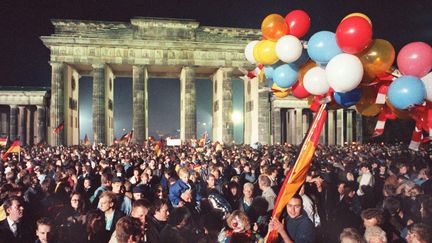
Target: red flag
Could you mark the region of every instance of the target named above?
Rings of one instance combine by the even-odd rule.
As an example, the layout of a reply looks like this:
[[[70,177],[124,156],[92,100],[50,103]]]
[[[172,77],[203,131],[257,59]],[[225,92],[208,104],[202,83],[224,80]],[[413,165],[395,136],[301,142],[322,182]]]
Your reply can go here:
[[[8,141],[8,137],[4,138],[0,138],[0,146],[6,146]]]
[[[2,160],[6,159],[10,152],[11,153],[20,153],[20,142],[21,141],[17,140],[13,142],[7,151],[3,154],[2,159]]]
[[[307,173],[311,165],[312,158],[319,140],[323,125],[324,125],[327,117],[327,112],[326,108],[327,104],[322,104],[316,115],[307,135],[303,143],[295,164],[286,177],[284,182],[280,190],[273,210],[272,217],[279,218],[283,211],[286,205],[292,197],[295,194],[305,181]],[[276,242],[278,235],[277,231],[270,231],[266,237],[266,242],[269,243]]]
[[[84,145],[89,145],[89,141],[87,133],[86,135],[85,133],[84,142],[83,141]]]
[[[61,123],[54,129],[52,133],[55,134],[59,134],[64,128],[64,122]]]

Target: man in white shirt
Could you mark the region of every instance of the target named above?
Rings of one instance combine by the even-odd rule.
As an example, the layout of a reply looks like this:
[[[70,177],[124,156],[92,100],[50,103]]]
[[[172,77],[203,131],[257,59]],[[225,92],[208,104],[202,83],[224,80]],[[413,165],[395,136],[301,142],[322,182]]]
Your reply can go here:
[[[27,242],[31,238],[21,221],[23,217],[24,209],[20,198],[15,196],[11,196],[4,202],[3,206],[7,216],[5,220],[0,221],[0,238],[4,240],[4,242],[17,243],[23,242]]]
[[[259,188],[262,190],[262,197],[264,197],[269,204],[267,212],[268,211],[273,210],[276,198],[276,195],[270,185],[271,185],[271,182],[268,176],[266,175],[260,175],[258,179]]]
[[[360,165],[360,171],[361,175],[358,178],[359,183],[359,187],[357,191],[357,195],[359,196],[363,196],[365,193],[362,188],[364,186],[368,186],[373,187],[375,183],[374,178],[370,171],[370,165],[364,163]]]

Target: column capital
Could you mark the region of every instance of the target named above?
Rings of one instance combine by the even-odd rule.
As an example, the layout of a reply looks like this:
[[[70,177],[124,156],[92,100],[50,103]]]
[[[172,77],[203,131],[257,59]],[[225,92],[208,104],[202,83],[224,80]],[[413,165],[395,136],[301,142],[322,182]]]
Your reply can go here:
[[[104,69],[105,67],[105,63],[94,63],[90,65],[93,67],[91,68],[96,69]]]
[[[13,105],[9,105],[10,109],[14,109],[18,108],[18,105],[12,104]]]
[[[225,73],[231,74],[234,70],[234,68],[232,67],[221,67],[218,69]]]
[[[36,105],[36,108],[39,109],[45,109],[45,106],[43,105]]]
[[[27,107],[25,106],[22,105],[18,106],[18,107],[20,111],[25,109]]]

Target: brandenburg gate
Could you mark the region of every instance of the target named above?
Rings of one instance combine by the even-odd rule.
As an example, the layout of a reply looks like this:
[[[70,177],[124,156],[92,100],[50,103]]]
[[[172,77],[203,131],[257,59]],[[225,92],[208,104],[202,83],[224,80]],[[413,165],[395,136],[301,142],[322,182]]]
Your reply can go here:
[[[40,121],[41,126],[46,126],[45,131],[38,131],[41,137],[47,135],[47,142],[51,145],[74,145],[80,143],[79,120],[79,79],[84,76],[90,76],[93,80],[92,104],[93,112],[93,136],[96,143],[112,144],[114,139],[114,80],[119,77],[132,77],[132,94],[124,93],[133,96],[133,141],[141,145],[148,136],[148,78],[180,78],[180,138],[184,141],[197,137],[196,130],[196,92],[195,85],[197,79],[211,79],[213,86],[212,99],[212,139],[230,145],[233,141],[233,124],[232,120],[233,100],[232,80],[242,78],[244,82],[244,144],[258,143],[267,144],[288,142],[294,144],[300,144],[313,115],[308,108],[307,100],[298,100],[294,97],[280,98],[272,97],[266,80],[261,81],[257,78],[247,78],[240,70],[245,69],[250,70],[255,68],[244,58],[244,48],[249,41],[262,38],[259,30],[251,29],[202,26],[194,20],[174,19],[135,18],[127,22],[110,22],[67,20],[52,20],[55,30],[54,34],[41,37],[42,42],[50,51],[50,63],[52,68],[50,100],[44,103],[49,121]],[[332,144],[341,144],[361,139],[361,120],[352,109],[331,111],[321,142]],[[2,115],[2,124],[8,122],[5,126],[15,130],[16,115],[9,115],[10,119],[4,120]],[[64,127],[58,134],[52,131],[62,123]],[[8,114],[16,114],[16,104]],[[354,118],[357,125],[352,126]],[[6,104],[0,100],[0,104]]]

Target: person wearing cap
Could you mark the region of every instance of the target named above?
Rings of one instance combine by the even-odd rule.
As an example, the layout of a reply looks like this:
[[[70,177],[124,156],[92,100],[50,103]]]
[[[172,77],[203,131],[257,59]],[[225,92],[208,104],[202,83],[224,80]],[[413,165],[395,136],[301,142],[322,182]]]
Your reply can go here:
[[[115,193],[117,200],[117,209],[121,211],[126,215],[129,215],[132,209],[132,203],[131,199],[124,195],[124,179],[120,177],[114,177],[112,183],[112,192]]]

